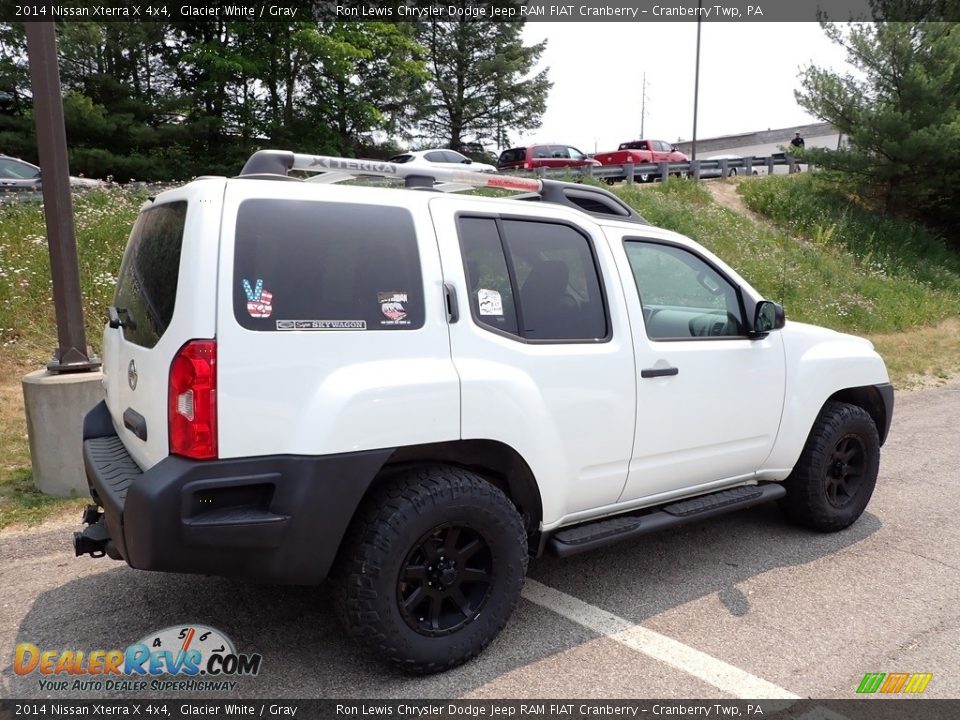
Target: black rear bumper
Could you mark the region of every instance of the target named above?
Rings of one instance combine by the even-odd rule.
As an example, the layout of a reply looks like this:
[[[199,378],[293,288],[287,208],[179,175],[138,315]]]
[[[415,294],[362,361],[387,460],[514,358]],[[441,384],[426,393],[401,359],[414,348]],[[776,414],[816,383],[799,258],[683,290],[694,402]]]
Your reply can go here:
[[[327,576],[349,522],[371,482],[391,454],[392,449],[315,457],[287,455],[199,462],[171,455],[144,472],[136,465],[114,430],[106,404],[101,402],[85,418],[83,450],[86,473],[93,499],[104,509],[104,516],[113,544],[130,566],[140,569],[218,575],[281,583],[316,584]]]

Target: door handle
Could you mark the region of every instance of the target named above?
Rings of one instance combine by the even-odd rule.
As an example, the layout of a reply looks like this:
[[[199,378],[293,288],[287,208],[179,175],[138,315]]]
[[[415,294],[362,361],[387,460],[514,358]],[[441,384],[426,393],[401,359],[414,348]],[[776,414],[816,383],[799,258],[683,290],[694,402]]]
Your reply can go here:
[[[443,283],[448,323],[453,324],[459,320],[459,311],[456,291],[452,283]]]
[[[147,441],[147,426],[146,419],[140,414],[131,408],[127,408],[123,414],[124,427],[129,430],[137,437],[144,441]]]
[[[679,371],[678,367],[664,367],[660,368],[649,368],[641,370],[641,378],[652,378],[678,375]]]

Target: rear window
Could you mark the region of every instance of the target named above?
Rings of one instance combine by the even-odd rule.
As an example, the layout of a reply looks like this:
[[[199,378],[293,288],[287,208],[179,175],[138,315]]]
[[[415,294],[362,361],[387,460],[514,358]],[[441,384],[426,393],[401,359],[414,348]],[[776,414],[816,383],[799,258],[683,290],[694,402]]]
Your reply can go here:
[[[497,163],[502,164],[521,162],[525,161],[526,153],[526,148],[512,148],[502,152]]]
[[[403,208],[293,200],[250,199],[241,204],[237,214],[233,290],[234,316],[242,327],[258,331],[409,330],[424,326],[423,287],[416,236],[411,214]]]
[[[177,291],[180,260],[187,205],[185,201],[156,205],[140,214],[129,239],[123,258],[114,299],[114,306],[124,309],[132,320],[123,331],[126,340],[148,348],[154,347],[166,330],[173,316]]]

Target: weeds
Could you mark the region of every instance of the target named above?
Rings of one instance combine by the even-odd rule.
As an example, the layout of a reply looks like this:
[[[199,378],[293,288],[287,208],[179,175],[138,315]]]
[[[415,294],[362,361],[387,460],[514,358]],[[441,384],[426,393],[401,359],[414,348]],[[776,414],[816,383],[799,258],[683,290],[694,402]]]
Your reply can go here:
[[[749,208],[770,218],[780,229],[771,229],[712,202],[709,193],[699,184],[682,180],[644,187],[622,186],[617,192],[653,223],[688,235],[721,256],[765,296],[784,303],[789,318],[858,334],[888,333],[935,325],[960,313],[960,256],[920,226],[877,216],[834,196],[825,195],[809,175],[750,179],[737,184]]]

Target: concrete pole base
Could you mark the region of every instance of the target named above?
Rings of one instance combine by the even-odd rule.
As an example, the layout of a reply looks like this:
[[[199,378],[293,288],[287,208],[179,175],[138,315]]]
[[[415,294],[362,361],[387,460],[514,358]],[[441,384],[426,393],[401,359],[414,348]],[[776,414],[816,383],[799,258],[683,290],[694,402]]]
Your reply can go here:
[[[42,493],[63,497],[85,497],[88,492],[82,456],[82,425],[85,414],[103,399],[102,372],[52,374],[45,370],[38,370],[23,377],[22,382],[34,484]]]

